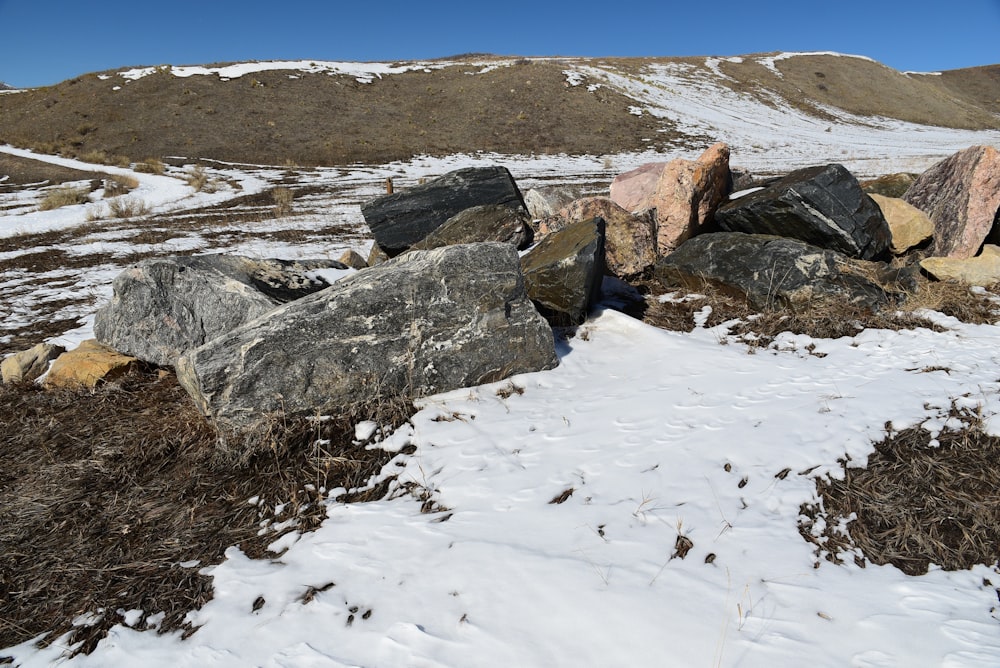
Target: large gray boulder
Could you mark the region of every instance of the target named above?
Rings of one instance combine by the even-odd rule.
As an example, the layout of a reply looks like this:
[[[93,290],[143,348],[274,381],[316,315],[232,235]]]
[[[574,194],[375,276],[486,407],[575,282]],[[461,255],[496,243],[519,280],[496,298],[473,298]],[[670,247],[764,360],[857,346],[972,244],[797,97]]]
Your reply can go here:
[[[715,213],[715,218],[721,228],[726,231],[774,235],[797,239],[818,247],[837,251],[849,256],[869,260],[882,256],[888,250],[891,240],[890,230],[879,207],[861,188],[854,176],[839,163],[798,170],[764,189],[746,195],[721,206]]]
[[[517,251],[510,244],[484,243],[448,246],[428,251],[414,251],[346,278],[326,290],[286,304],[183,355],[177,363],[177,377],[203,413],[222,426],[242,429],[254,427],[276,415],[308,415],[385,396],[415,397],[503,379],[514,374],[552,368],[557,364],[552,331],[526,296]]]
[[[698,236],[686,242],[670,255],[658,261],[654,276],[666,287],[682,286],[697,290],[709,283],[731,294],[745,296],[756,309],[778,308],[806,303],[822,297],[835,297],[876,311],[894,301],[895,296],[880,285],[862,276],[862,270],[852,271],[852,261],[842,254],[810,245],[798,240],[770,235],[751,235],[740,233],[724,232]]]
[[[94,326],[95,336],[99,342],[117,351],[157,365],[172,366],[181,354],[272,310],[281,304],[328,287],[330,283],[312,272],[322,269],[346,269],[346,265],[330,260],[289,261],[217,255],[146,259],[125,270],[114,279],[112,300],[97,312]]]
[[[460,169],[409,189],[378,197],[363,204],[361,210],[377,245],[390,257],[394,257],[414,245],[455,215],[466,209],[482,205],[497,204],[526,210],[523,198],[509,171],[501,166]]]
[[[529,297],[553,326],[572,326],[581,324],[586,320],[589,310],[599,301],[605,266],[605,221],[599,217],[571,224],[547,236],[521,258],[521,264]]]

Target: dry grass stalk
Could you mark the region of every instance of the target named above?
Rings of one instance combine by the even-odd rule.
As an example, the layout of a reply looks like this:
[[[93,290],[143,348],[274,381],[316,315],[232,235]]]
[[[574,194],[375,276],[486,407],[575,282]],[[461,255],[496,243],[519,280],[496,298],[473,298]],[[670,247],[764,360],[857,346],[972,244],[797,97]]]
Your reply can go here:
[[[172,375],[146,371],[127,378],[121,386],[107,386],[93,392],[43,391],[34,386],[0,387],[0,420],[9,427],[6,447],[0,450],[0,621],[0,648],[18,644],[48,631],[47,643],[71,631],[62,641],[88,653],[121,617],[116,610],[143,610],[137,629],[147,629],[151,615],[165,613],[156,628],[160,633],[184,628],[184,616],[212,598],[211,580],[198,569],[221,561],[225,548],[236,544],[252,558],[274,556],[265,548],[284,532],[314,530],[325,517],[326,490],[340,488],[365,490],[354,497],[345,494],[343,503],[386,493],[387,485],[375,488],[367,484],[396,455],[354,443],[354,425],[360,418],[409,416],[402,403],[371,408],[354,407],[331,419],[278,422],[264,433],[247,437],[248,451],[240,451],[241,443],[230,437],[227,450],[219,451],[219,434],[207,424]],[[102,610],[93,626],[72,627],[73,618]],[[291,519],[296,526],[259,533],[262,525]]]

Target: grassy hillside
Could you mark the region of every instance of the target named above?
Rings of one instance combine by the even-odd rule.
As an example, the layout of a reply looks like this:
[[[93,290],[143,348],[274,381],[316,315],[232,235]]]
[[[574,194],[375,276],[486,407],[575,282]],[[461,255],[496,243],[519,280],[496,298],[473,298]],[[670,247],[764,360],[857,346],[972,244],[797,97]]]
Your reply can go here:
[[[636,100],[610,86],[572,85],[566,69],[586,66],[638,78],[650,67],[674,64],[685,67],[684,76],[712,77],[715,82],[772,105],[779,101],[824,119],[833,107],[864,116],[876,115],[924,124],[967,129],[1000,129],[1000,65],[933,75],[907,75],[866,59],[823,55],[802,55],[773,61],[765,54],[741,59],[507,59],[480,56],[436,63],[436,69],[417,69],[360,82],[353,75],[276,70],[227,79],[214,75],[176,76],[167,66],[136,80],[125,80],[118,71],[84,75],[54,86],[0,96],[0,142],[103,162],[180,156],[252,163],[315,165],[387,162],[419,154],[438,155],[461,152],[605,154],[627,151],[684,147],[699,139],[678,133],[663,114],[634,114]]]

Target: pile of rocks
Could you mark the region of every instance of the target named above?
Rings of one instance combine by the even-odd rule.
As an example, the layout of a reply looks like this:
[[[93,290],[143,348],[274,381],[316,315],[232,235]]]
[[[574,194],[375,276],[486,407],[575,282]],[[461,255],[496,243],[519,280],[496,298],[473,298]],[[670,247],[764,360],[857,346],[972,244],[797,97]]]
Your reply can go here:
[[[748,175],[729,170],[729,148],[720,142],[696,159],[649,164],[614,178],[608,197],[584,197],[572,188],[541,188],[523,195],[505,167],[461,169],[419,186],[373,199],[361,208],[375,241],[367,262],[353,253],[342,262],[287,262],[222,256],[170,257],[144,260],[115,279],[113,300],[99,311],[94,325],[98,343],[74,354],[88,356],[78,377],[59,370],[68,353],[58,357],[46,382],[88,382],[101,375],[91,358],[106,354],[109,373],[121,373],[137,360],[173,369],[204,414],[223,427],[246,430],[281,415],[313,414],[384,395],[422,396],[558,365],[552,328],[580,324],[600,298],[603,276],[659,281],[666,288],[714,283],[764,309],[799,304],[830,294],[875,310],[900,301],[915,289],[918,273],[982,284],[1000,282],[1000,230],[996,229],[1000,197],[1000,158],[992,147],[974,147],[946,159],[914,180],[901,199],[876,193],[883,186],[901,190],[899,177],[863,185],[840,164],[816,166],[755,186]],[[4,379],[25,380],[42,373],[60,350],[36,348],[4,360]],[[331,283],[323,276],[351,265],[359,271]]]

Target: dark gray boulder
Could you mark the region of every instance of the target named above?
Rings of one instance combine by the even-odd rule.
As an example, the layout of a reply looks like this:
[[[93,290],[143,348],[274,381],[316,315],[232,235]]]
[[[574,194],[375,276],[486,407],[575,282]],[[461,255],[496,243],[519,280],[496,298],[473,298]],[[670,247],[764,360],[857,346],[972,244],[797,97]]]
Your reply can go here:
[[[347,277],[326,290],[286,304],[183,355],[177,363],[177,377],[204,414],[222,426],[242,429],[255,427],[275,414],[308,415],[387,396],[415,397],[503,379],[514,374],[551,368],[558,364],[551,329],[526,296],[517,251],[510,244],[484,243],[449,246],[427,251],[415,251]]]
[[[698,236],[686,242],[668,256],[659,261],[654,272],[655,278],[667,288],[681,286],[697,290],[709,283],[735,296],[745,296],[754,307],[761,310],[802,304],[823,297],[836,297],[873,310],[878,310],[894,302],[897,296],[861,274],[864,270],[857,261],[838,253],[784,237],[724,232]]]
[[[125,270],[114,279],[112,300],[97,312],[94,326],[95,336],[99,342],[120,352],[157,365],[172,366],[181,354],[285,303],[328,287],[329,282],[311,272],[323,269],[346,269],[346,265],[330,260],[289,261],[218,255],[146,259]]]
[[[525,209],[496,204],[471,207],[453,216],[423,239],[412,246],[410,250],[427,250],[443,246],[467,243],[492,242],[510,243],[518,249],[524,249],[531,243],[533,236],[530,217]]]
[[[526,209],[521,193],[508,170],[501,166],[460,169],[412,188],[376,198],[362,205],[362,213],[378,246],[390,257],[394,257],[414,245],[455,215],[466,209],[481,205],[494,204]]]
[[[879,207],[861,188],[854,176],[838,163],[798,170],[762,190],[753,192],[721,206],[715,213],[715,218],[722,230],[755,234],[768,234],[797,239],[818,247],[837,251],[849,256],[869,260],[878,258],[886,253],[891,241],[891,233]]]
[[[546,236],[520,260],[529,297],[553,326],[569,326],[578,325],[585,321],[589,311],[599,300],[605,267],[605,223],[602,218],[597,217],[571,224]]]

